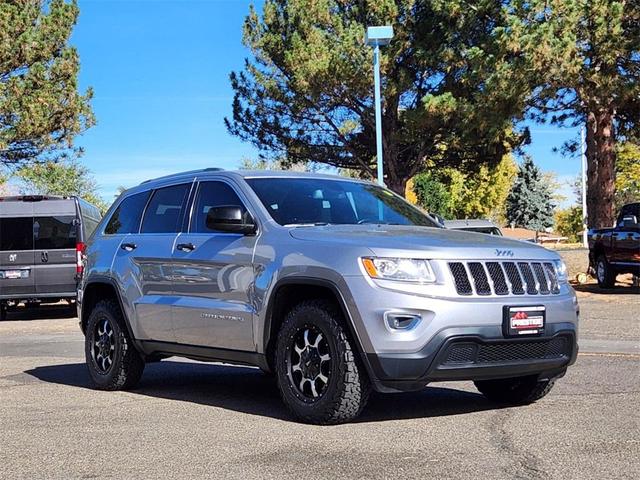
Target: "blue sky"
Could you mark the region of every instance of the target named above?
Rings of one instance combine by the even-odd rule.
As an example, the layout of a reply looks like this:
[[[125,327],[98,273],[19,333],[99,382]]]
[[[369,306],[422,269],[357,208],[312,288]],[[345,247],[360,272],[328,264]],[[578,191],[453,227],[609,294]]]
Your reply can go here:
[[[227,77],[231,71],[240,69],[249,53],[241,44],[242,24],[251,2],[247,0],[125,0],[80,0],[80,17],[72,39],[80,54],[81,64],[80,84],[82,88],[93,87],[95,92],[93,106],[98,124],[77,140],[86,152],[82,160],[93,172],[105,199],[111,199],[119,184],[130,187],[146,179],[178,171],[215,166],[235,169],[243,157],[256,157],[257,151],[227,133],[222,119],[231,113],[232,90]],[[552,153],[552,149],[575,135],[577,131],[542,125],[531,125],[533,142],[526,150],[544,170],[555,171],[561,181],[570,181],[579,171],[580,161]],[[572,196],[568,186],[562,190],[565,195]]]

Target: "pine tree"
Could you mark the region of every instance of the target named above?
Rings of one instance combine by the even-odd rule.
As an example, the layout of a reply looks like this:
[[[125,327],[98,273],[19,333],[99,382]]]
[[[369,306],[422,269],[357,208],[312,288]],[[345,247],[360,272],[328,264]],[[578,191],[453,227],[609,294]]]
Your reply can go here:
[[[90,104],[92,90],[88,88],[83,95],[78,88],[79,59],[76,49],[68,44],[79,12],[76,0],[0,0],[0,165],[13,165],[36,160],[56,160],[80,153],[73,143],[75,137],[94,124],[94,119]]]
[[[506,205],[506,217],[509,224],[513,227],[522,227],[539,232],[553,225],[554,207],[549,189],[545,182],[542,174],[531,158],[527,157],[520,168],[517,177],[507,198]]]

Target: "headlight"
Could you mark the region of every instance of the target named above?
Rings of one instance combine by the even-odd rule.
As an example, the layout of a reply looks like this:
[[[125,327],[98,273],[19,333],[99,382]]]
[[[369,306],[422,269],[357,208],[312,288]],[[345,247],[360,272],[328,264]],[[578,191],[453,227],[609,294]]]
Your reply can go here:
[[[559,283],[560,282],[566,282],[568,279],[567,268],[565,263],[561,260],[555,260],[553,261]]]
[[[371,278],[423,283],[431,283],[435,282],[435,275],[430,265],[428,260],[417,259],[395,258],[366,257],[361,259],[365,270]]]

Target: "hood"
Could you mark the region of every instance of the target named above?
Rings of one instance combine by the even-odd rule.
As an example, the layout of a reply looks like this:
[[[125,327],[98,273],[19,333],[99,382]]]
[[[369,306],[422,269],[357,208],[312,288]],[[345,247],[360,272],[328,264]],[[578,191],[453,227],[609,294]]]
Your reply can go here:
[[[409,256],[412,252],[420,252],[419,256],[423,258],[444,259],[498,259],[506,261],[512,259],[551,260],[559,258],[556,253],[531,243],[486,234],[427,227],[366,224],[368,225],[334,225],[293,227],[290,231],[290,235],[297,240],[334,243],[349,246],[369,248],[376,256]]]

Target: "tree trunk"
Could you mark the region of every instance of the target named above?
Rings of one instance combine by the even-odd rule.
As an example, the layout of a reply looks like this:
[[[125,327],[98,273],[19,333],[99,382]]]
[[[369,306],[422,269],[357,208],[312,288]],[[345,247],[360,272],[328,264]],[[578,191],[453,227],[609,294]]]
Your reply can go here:
[[[406,186],[409,179],[404,177],[398,177],[394,176],[394,177],[389,176],[385,181],[387,187],[404,198],[406,191]]]
[[[615,166],[616,158],[614,128],[614,111],[610,109],[599,109],[587,113],[587,149],[586,153],[587,159],[587,198],[588,224],[589,228],[607,228],[612,226],[615,221],[614,201],[615,187]]]

